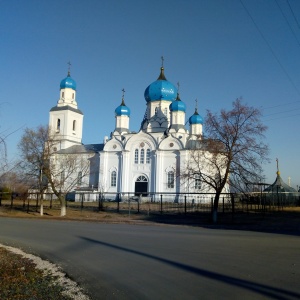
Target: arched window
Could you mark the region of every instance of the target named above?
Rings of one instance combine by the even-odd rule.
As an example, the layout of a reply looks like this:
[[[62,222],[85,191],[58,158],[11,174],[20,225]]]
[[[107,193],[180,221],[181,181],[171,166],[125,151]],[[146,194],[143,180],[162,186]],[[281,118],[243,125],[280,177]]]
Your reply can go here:
[[[144,149],[141,149],[140,158],[140,163],[143,164],[144,164],[145,153]]]
[[[64,98],[64,92],[62,92],[62,98]]]
[[[72,93],[72,99],[74,99],[74,93]]]
[[[174,188],[174,173],[173,171],[169,171],[167,174],[167,187],[170,188]]]
[[[59,132],[60,128],[60,119],[57,119],[57,124],[56,128]]]
[[[73,120],[73,131],[77,130],[76,129],[76,120]]]
[[[135,155],[134,160],[135,164],[138,164],[139,156],[138,149],[135,149]]]
[[[61,180],[60,184],[63,186],[65,182],[65,174],[63,170],[60,175],[61,175],[60,178],[61,176],[60,180]]]
[[[137,182],[148,182],[148,179],[144,176],[139,176],[136,181]]]
[[[164,115],[167,116],[167,108],[164,108]]]
[[[199,174],[195,174],[194,179],[195,180],[194,183],[195,184],[194,187],[196,189],[201,189],[201,181],[200,176]]]
[[[117,176],[116,171],[113,171],[111,174],[111,187],[116,187]]]
[[[77,183],[77,184],[79,187],[82,183],[82,172],[80,172],[82,171],[78,172]]]
[[[150,162],[150,149],[147,149],[146,156],[146,163],[149,164]]]

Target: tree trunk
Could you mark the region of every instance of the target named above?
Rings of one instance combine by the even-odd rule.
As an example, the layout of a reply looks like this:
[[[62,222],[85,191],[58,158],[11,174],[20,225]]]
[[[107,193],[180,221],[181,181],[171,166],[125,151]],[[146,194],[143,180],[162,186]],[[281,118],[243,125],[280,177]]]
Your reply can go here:
[[[40,208],[40,214],[42,217],[44,213],[43,212],[43,199],[41,199]]]
[[[41,191],[40,196],[40,214],[42,217],[44,213],[43,210],[43,194]]]
[[[61,195],[60,198],[61,209],[61,213],[60,215],[61,217],[66,216],[66,201],[64,197],[64,196]]]
[[[217,222],[217,213],[218,213],[217,209],[213,208],[212,215],[212,221],[215,225]]]
[[[220,195],[220,192],[216,192],[213,205],[212,214],[212,221],[214,224],[217,223],[218,215],[218,207]]]

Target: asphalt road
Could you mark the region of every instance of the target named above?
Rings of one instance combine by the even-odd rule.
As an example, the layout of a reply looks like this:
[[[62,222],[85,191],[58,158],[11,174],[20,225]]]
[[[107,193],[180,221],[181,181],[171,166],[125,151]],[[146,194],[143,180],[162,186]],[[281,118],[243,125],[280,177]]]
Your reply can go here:
[[[300,299],[300,237],[296,236],[239,231],[171,226],[144,226],[120,224],[108,224],[80,222],[0,218],[0,243],[21,248],[25,251],[39,256],[61,266],[66,273],[83,287],[90,294],[92,299]]]

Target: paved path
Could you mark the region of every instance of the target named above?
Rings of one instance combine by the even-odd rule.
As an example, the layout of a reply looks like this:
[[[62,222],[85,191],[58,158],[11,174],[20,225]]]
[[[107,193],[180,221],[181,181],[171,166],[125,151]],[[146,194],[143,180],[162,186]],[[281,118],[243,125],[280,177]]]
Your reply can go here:
[[[107,224],[83,222],[0,218],[0,243],[20,247],[27,252],[38,255],[59,265],[74,279],[90,293],[93,299],[286,299],[300,299],[300,237],[295,236],[238,231],[170,226],[144,226],[120,224]]]

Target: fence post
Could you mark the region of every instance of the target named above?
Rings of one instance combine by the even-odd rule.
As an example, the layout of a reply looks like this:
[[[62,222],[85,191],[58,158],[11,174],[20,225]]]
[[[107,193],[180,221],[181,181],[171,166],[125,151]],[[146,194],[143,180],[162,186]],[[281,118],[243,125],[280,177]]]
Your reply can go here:
[[[161,193],[160,198],[161,198],[160,201],[160,212],[162,215],[163,210],[162,203],[162,197],[163,197]]]
[[[98,198],[98,211],[102,210],[101,209],[101,200],[102,196],[101,193],[99,193]]]
[[[52,209],[52,205],[53,195],[51,192],[50,201],[50,209]]]
[[[184,196],[185,206],[185,214],[186,216],[187,208],[186,195]]]
[[[235,209],[234,198],[234,194],[231,194],[231,198],[232,208],[232,219],[234,217]]]
[[[129,199],[128,203],[129,207],[128,208],[128,212],[130,218],[130,215],[131,211],[130,210],[131,206],[130,203],[131,205],[130,200],[130,196],[129,198],[128,201]]]
[[[119,214],[120,204],[120,199],[119,195],[121,194],[118,194],[117,203],[117,211]]]
[[[11,210],[13,207],[13,193],[11,193]]]
[[[142,200],[142,195],[141,193],[138,199],[138,214],[140,211],[140,203]]]
[[[222,199],[223,211],[223,215],[225,211],[225,206],[224,197]]]
[[[0,206],[2,206],[2,193],[0,193]]]
[[[38,210],[38,203],[39,197],[39,193],[37,193],[36,196],[36,213]]]
[[[83,209],[83,205],[84,193],[82,193],[81,198],[81,211]]]

